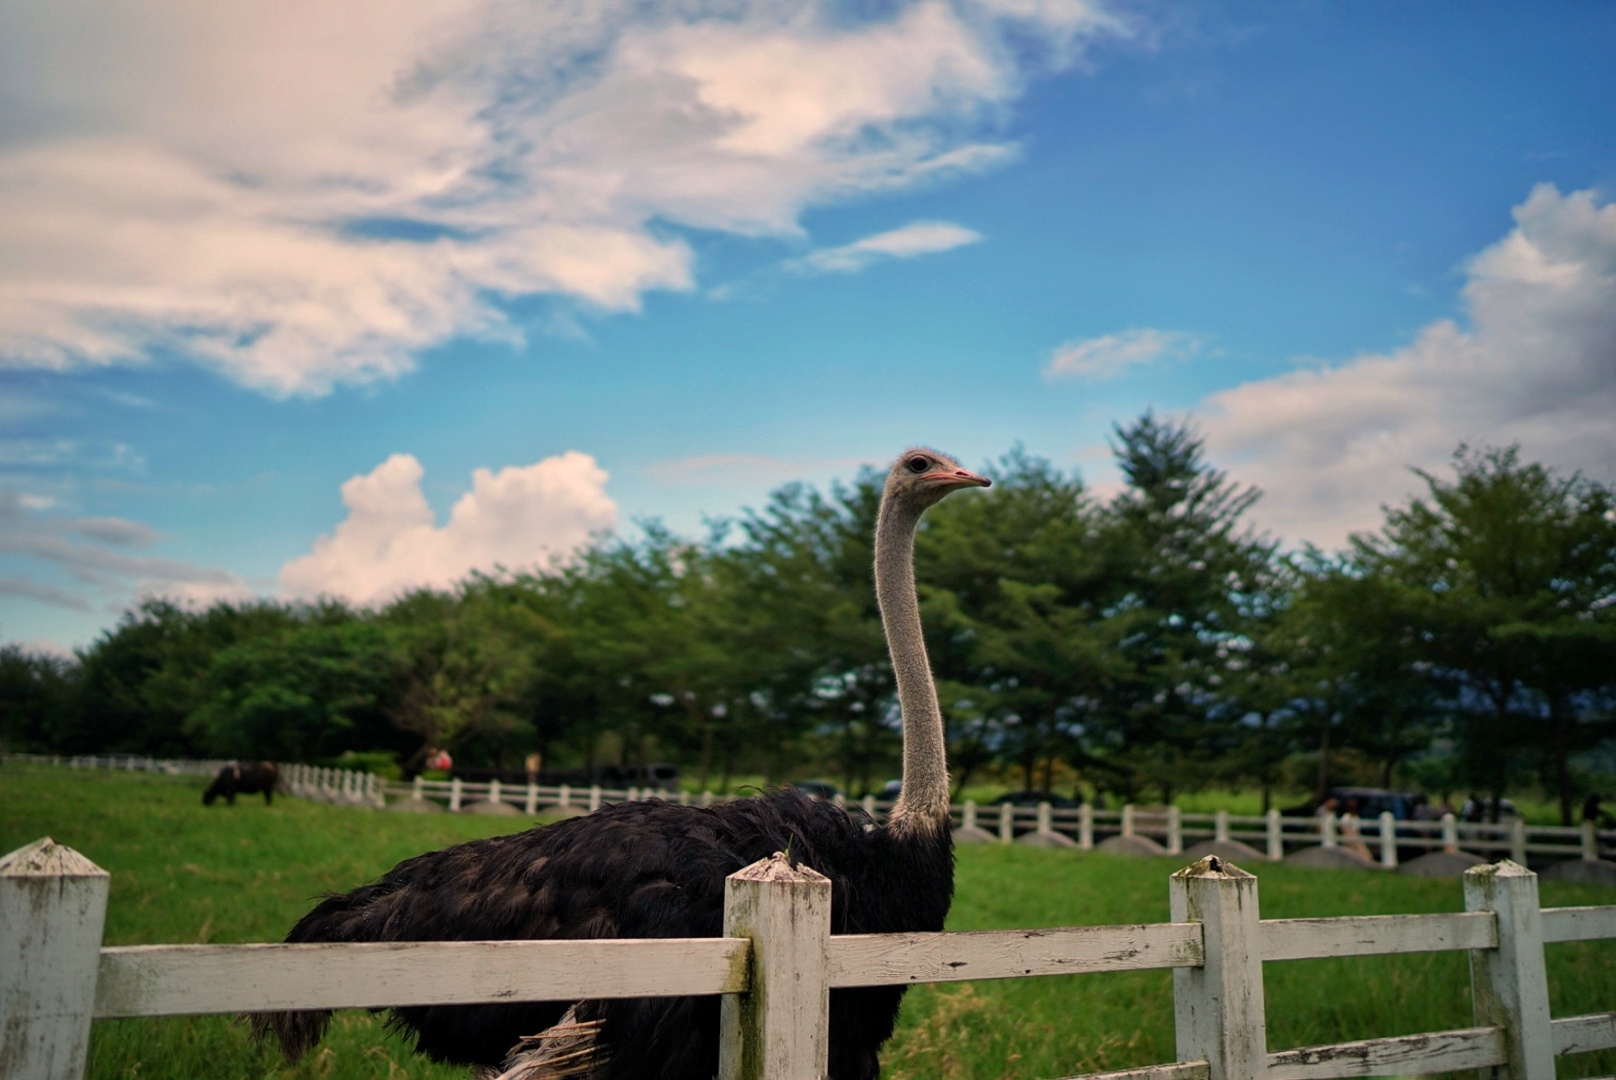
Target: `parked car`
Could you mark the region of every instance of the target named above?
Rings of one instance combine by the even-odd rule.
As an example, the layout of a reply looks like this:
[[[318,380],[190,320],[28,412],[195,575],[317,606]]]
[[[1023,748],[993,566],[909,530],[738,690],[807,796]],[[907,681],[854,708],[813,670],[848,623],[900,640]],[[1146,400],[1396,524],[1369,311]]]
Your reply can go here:
[[[1411,818],[1418,799],[1414,793],[1367,787],[1338,787],[1330,790],[1329,797],[1335,800],[1335,812],[1339,815],[1354,811],[1363,819],[1378,818],[1381,813],[1390,811],[1396,820],[1407,820]]]

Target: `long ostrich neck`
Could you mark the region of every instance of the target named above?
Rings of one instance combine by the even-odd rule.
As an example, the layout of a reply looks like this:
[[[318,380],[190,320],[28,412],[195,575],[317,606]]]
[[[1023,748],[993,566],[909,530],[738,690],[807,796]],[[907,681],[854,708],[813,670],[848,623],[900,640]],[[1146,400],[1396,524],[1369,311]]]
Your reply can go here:
[[[888,497],[882,502],[875,538],[875,581],[878,602],[895,674],[902,719],[903,750],[902,791],[891,817],[891,828],[898,831],[944,827],[948,821],[950,787],[946,763],[944,727],[923,638],[913,565],[914,536],[921,514]]]

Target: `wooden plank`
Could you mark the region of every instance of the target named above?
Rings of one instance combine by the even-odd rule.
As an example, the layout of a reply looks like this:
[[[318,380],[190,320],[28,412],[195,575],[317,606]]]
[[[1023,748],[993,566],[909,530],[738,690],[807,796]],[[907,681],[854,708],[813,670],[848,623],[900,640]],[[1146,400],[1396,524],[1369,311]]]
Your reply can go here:
[[[1268,1055],[1268,1080],[1320,1080],[1337,1077],[1401,1076],[1486,1068],[1505,1063],[1506,1055],[1503,1031],[1496,1027],[1482,1027],[1291,1049]]]
[[[0,1077],[33,1078],[77,1078],[83,1076],[91,1028],[91,1005],[95,993],[96,957],[101,944],[110,876],[83,855],[46,837],[0,858],[0,1033]]]
[[[1064,1080],[1209,1080],[1209,1064],[1204,1061],[1178,1062],[1162,1065],[1064,1078]]]
[[[890,985],[1185,967],[1202,963],[1201,925],[1191,922],[1141,925],[879,935],[835,935],[829,941],[829,976],[831,987]]]
[[[1551,1020],[1555,1056],[1616,1048],[1616,1011]]]
[[[1173,971],[1176,1056],[1181,1061],[1207,1060],[1210,1080],[1265,1080],[1267,1045],[1258,886],[1256,877],[1211,854],[1170,876],[1170,914],[1175,922],[1200,921],[1203,925],[1203,966],[1178,968]]]
[[[1593,940],[1616,938],[1616,906],[1587,906],[1579,907],[1547,908],[1542,911],[1544,943]]]
[[[1553,1043],[1543,945],[1542,922],[1536,875],[1521,865],[1506,860],[1472,867],[1463,874],[1466,910],[1496,913],[1499,943],[1496,948],[1470,952],[1472,1007],[1478,1026],[1500,1026],[1506,1033],[1506,1061],[1495,1071],[1494,1080],[1539,1080],[1555,1076]]]
[[[824,1080],[828,1072],[829,989],[826,970],[831,920],[831,880],[805,866],[793,867],[785,854],[778,853],[729,875],[725,882],[724,933],[753,940],[749,953],[750,985],[748,992],[721,999],[719,1067],[719,1080]]]
[[[170,945],[102,948],[94,1014],[97,1018],[251,1012],[291,1009],[373,1008],[426,1003],[455,1004],[507,1001],[734,993],[747,988],[745,966],[750,944],[746,939],[704,938],[330,944]]]
[[[1367,916],[1266,920],[1262,922],[1262,954],[1265,961],[1495,948],[1498,942],[1495,918],[1489,911],[1414,915]]]

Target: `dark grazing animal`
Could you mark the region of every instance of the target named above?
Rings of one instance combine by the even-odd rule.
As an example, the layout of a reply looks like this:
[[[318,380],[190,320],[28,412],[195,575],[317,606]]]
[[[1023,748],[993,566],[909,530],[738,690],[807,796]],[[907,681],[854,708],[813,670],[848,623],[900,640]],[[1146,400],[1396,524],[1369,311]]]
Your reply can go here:
[[[266,805],[272,804],[272,797],[278,781],[278,768],[273,762],[261,761],[243,763],[233,762],[221,768],[201,798],[205,806],[211,806],[218,797],[223,796],[232,807],[238,794],[249,794],[260,792],[264,794]]]
[[[887,476],[875,539],[875,586],[897,682],[904,736],[902,793],[884,828],[790,790],[710,808],[683,807],[663,801],[618,804],[581,817],[517,834],[466,843],[404,861],[370,885],[327,898],[294,926],[288,942],[352,942],[563,938],[717,936],[721,933],[725,876],[780,850],[832,880],[832,933],[940,931],[953,895],[953,856],[943,724],[923,642],[912,564],[914,534],[923,511],[956,488],[990,484],[934,450],[906,451]],[[501,1080],[709,1080],[717,1070],[720,999],[709,996],[395,1008],[391,1020],[417,1037],[417,1050],[436,1059],[504,1070]],[[833,1080],[875,1080],[879,1048],[892,1033],[904,987],[842,988],[830,994],[829,1075]],[[273,1031],[284,1053],[295,1061],[323,1037],[329,1011],[265,1013],[253,1019],[259,1037]]]

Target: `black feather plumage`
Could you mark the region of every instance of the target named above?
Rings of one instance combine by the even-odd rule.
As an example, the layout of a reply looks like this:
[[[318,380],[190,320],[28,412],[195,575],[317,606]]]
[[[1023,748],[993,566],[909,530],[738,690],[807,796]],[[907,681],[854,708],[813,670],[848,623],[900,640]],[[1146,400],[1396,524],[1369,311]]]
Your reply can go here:
[[[556,938],[720,936],[725,876],[780,850],[832,880],[832,933],[885,933],[941,930],[951,901],[953,852],[950,833],[900,838],[833,804],[784,791],[709,808],[685,807],[657,800],[613,805],[589,815],[503,837],[474,841],[405,860],[372,884],[326,899],[294,926],[289,942],[451,941]],[[600,1022],[605,1080],[708,1080],[717,1069],[719,999],[715,996],[594,1001],[581,1014]],[[468,1006],[424,1006],[393,1009],[393,1023],[417,1036],[419,1050],[437,1060],[498,1066],[521,1038],[557,1024],[573,1001]],[[830,1076],[835,1080],[871,1080],[878,1075],[877,1051],[892,1032],[904,987],[836,989],[830,999]],[[275,1032],[288,1056],[299,1056],[321,1038],[328,1012],[265,1014],[255,1026]]]

